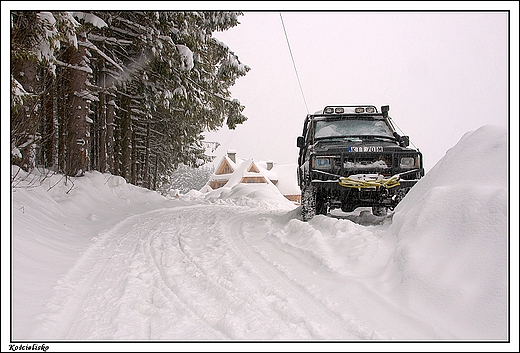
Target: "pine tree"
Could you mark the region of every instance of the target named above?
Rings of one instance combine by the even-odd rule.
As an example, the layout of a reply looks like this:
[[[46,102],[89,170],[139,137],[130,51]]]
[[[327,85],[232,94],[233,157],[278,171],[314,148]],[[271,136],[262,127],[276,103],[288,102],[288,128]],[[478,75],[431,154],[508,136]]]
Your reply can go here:
[[[41,83],[38,76],[39,53],[38,48],[45,35],[45,30],[42,22],[36,13],[12,12],[11,17],[12,22],[11,41],[12,52],[11,59],[11,88],[13,97],[11,119],[11,145],[14,152],[12,161],[26,169],[32,169],[35,165],[35,146],[40,136],[38,131],[39,121],[39,96],[41,89]]]
[[[229,89],[238,77],[245,75],[249,70],[227,46],[212,37],[212,32],[225,30],[238,25],[239,12],[209,12],[95,11],[91,12],[12,12],[12,137],[13,162],[30,169],[36,164],[44,166],[55,166],[68,175],[78,176],[91,169],[123,176],[131,183],[155,189],[181,164],[196,166],[208,161],[203,144],[203,132],[220,128],[225,123],[230,129],[245,121],[240,102],[232,98]]]

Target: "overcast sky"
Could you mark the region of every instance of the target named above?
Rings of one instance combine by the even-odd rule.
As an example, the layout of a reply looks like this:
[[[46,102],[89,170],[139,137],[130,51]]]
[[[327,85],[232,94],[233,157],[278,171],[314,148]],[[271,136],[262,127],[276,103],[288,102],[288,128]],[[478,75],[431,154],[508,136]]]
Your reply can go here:
[[[215,152],[218,162],[228,149],[235,149],[240,157],[262,160],[270,159],[280,164],[297,163],[296,137],[301,134],[304,117],[331,104],[351,105],[355,104],[390,105],[390,115],[395,123],[423,153],[426,170],[430,169],[467,132],[488,124],[508,126],[508,92],[509,28],[507,12],[287,12],[281,13],[304,94],[304,101],[292,62],[279,11],[266,12],[246,12],[240,18],[241,24],[224,32],[214,33],[215,37],[227,44],[251,70],[232,87],[233,97],[239,99],[245,107],[244,113],[249,119],[233,131],[223,127],[219,132],[207,134],[207,141],[218,141],[221,145]]]

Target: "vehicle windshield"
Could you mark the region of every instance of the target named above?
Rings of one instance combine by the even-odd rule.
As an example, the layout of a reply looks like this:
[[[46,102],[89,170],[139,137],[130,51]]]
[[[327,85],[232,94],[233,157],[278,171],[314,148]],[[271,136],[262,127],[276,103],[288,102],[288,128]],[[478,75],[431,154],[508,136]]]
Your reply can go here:
[[[317,138],[345,137],[354,136],[358,137],[361,136],[374,136],[394,138],[392,132],[383,120],[369,119],[361,119],[328,120],[317,120],[315,123],[315,132],[314,137]]]

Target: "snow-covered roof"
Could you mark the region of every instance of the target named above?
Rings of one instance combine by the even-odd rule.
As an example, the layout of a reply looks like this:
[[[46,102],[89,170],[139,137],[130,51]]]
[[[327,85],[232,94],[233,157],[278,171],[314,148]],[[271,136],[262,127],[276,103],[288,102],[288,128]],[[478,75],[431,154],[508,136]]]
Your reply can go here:
[[[247,159],[237,157],[235,150],[227,150],[228,154],[224,156],[215,171],[211,176],[209,181],[203,192],[209,191],[209,184],[213,181],[227,181],[225,187],[232,187],[240,183],[244,177],[264,177],[268,184],[274,184],[283,195],[300,195],[300,190],[297,183],[297,164],[292,164],[280,165],[271,160],[262,161],[258,161],[251,158]],[[225,174],[226,165],[232,171]],[[230,158],[229,154],[235,154],[234,159]]]

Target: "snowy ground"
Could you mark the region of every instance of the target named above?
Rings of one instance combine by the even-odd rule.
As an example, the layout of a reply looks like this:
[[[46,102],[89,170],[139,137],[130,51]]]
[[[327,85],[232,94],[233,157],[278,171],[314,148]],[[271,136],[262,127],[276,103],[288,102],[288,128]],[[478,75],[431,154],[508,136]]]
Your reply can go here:
[[[44,173],[27,174],[13,166],[12,201],[12,286],[11,339],[20,342],[44,342],[54,350],[89,350],[92,341],[154,341],[148,349],[161,350],[163,342],[188,342],[181,350],[190,350],[197,342],[388,342],[389,346],[368,346],[377,350],[459,350],[462,342],[472,342],[471,351],[518,351],[518,290],[516,279],[510,287],[509,275],[518,276],[517,236],[509,240],[507,130],[498,127],[486,126],[465,135],[426,176],[422,179],[390,215],[380,219],[361,209],[349,214],[335,212],[333,217],[318,216],[306,223],[299,220],[299,209],[268,185],[240,185],[203,194],[194,191],[173,199],[125,183],[122,178],[94,172],[72,180]],[[430,347],[433,342],[454,342],[454,346]],[[126,351],[146,349],[141,345],[123,346]],[[414,346],[398,347],[389,342],[404,342]],[[259,349],[288,350],[284,345]],[[222,350],[219,344],[199,350]],[[319,346],[309,345],[298,350],[317,350]],[[347,348],[366,351],[367,344]],[[110,344],[106,349],[115,351],[119,345]],[[2,331],[2,350],[7,347]],[[251,350],[250,346],[240,346],[240,350]],[[239,348],[232,345],[225,351]]]

